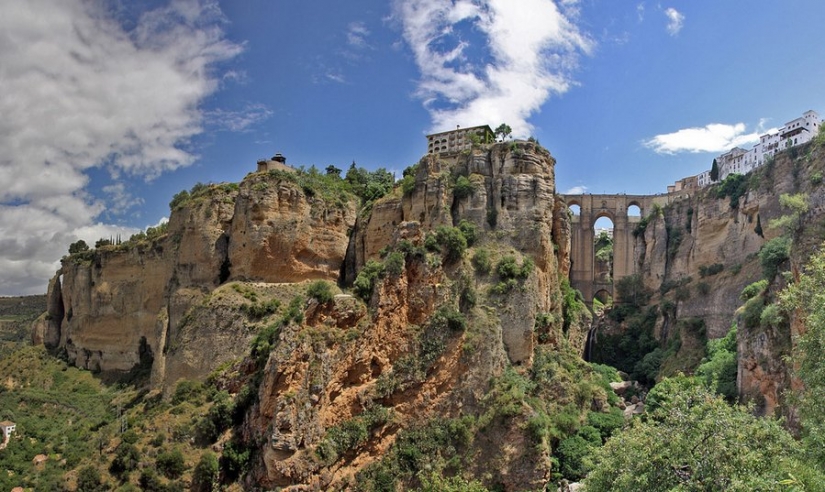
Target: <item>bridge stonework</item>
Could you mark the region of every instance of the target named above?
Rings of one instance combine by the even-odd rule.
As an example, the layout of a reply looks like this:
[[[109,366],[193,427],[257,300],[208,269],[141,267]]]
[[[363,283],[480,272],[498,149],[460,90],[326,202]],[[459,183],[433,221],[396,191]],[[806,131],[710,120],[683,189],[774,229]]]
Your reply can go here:
[[[626,276],[636,273],[637,267],[635,260],[633,231],[641,220],[649,213],[654,203],[667,204],[671,197],[667,195],[627,195],[623,194],[607,195],[582,194],[584,195],[560,195],[568,206],[576,205],[580,206],[580,213],[571,217],[571,285],[582,293],[588,306],[592,308],[592,300],[597,293],[603,290],[610,294],[615,302],[619,302],[614,289],[615,282]],[[613,269],[612,282],[598,278],[596,270],[594,224],[600,217],[608,217],[613,223]],[[638,206],[641,212],[639,216],[628,216],[628,208],[634,205]]]

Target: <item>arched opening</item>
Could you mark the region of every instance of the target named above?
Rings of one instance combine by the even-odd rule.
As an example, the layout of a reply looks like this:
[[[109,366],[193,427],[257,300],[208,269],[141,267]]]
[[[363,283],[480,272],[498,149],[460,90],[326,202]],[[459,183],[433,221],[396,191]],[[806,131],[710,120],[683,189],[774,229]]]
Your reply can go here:
[[[581,212],[581,208],[579,204],[574,203],[568,206],[568,208],[572,216],[580,216]]]
[[[627,216],[630,217],[636,217],[640,218],[642,214],[641,208],[640,208],[638,204],[632,203],[634,204],[629,205],[627,209]]]
[[[601,289],[595,293],[592,302],[593,311],[597,316],[602,315],[605,310],[612,307],[613,303],[612,295],[606,289]]]
[[[602,216],[597,219],[594,224],[594,279],[599,283],[612,283],[613,273],[613,222],[608,216]]]

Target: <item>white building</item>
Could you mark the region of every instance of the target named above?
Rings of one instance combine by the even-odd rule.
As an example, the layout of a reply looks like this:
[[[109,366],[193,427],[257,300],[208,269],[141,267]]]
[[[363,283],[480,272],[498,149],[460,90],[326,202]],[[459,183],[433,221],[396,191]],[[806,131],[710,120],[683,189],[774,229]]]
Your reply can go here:
[[[760,136],[760,141],[750,150],[745,150],[737,147],[721,155],[716,158],[719,173],[718,177],[719,181],[724,180],[731,173],[746,174],[760,166],[780,151],[809,142],[818,134],[822,122],[818,114],[812,110],[808,110],[800,117],[788,122],[776,132]],[[697,175],[698,186],[703,187],[714,183],[710,178],[710,170]]]
[[[8,441],[11,435],[11,433],[15,431],[16,426],[13,422],[9,421],[0,421],[0,432],[2,432],[4,441]]]

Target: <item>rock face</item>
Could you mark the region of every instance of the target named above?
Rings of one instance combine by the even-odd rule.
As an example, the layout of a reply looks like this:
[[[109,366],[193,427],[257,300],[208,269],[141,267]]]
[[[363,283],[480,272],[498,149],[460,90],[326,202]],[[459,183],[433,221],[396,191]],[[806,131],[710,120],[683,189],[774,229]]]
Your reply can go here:
[[[170,385],[181,377],[202,378],[221,363],[240,356],[247,348],[251,334],[243,322],[223,324],[220,311],[196,330],[188,324],[197,309],[210,306],[212,290],[235,277],[271,283],[290,282],[305,278],[334,278],[347,249],[347,232],[354,224],[354,202],[343,202],[334,210],[321,198],[309,196],[285,173],[253,173],[240,185],[210,185],[174,208],[167,229],[153,232],[153,236],[134,239],[122,244],[102,246],[93,251],[67,257],[48,288],[48,313],[38,330],[45,345],[65,351],[71,363],[95,371],[125,373],[142,364],[151,364],[153,384]],[[264,268],[267,258],[295,258],[270,267]],[[288,229],[290,242],[284,241],[278,236]],[[272,246],[292,244],[295,250]],[[231,300],[230,304],[238,307],[238,300]],[[305,221],[303,228],[294,224]]]
[[[717,197],[715,188],[707,188],[652,213],[643,234],[637,235],[635,255],[646,286],[655,292],[653,303],[668,299],[675,304],[675,318],[698,318],[704,321],[707,337],[715,338],[723,337],[735,322],[738,326],[738,387],[741,398],[756,402],[757,410],[764,413],[789,412],[785,405],[783,391],[795,384],[783,360],[790,352],[795,324],[765,327],[745,320],[736,312],[743,304],[740,294],[745,287],[763,277],[757,253],[765,242],[781,234],[782,230],[769,227],[769,222],[789,212],[780,207],[780,195],[806,193],[811,210],[803,218],[803,224],[818,224],[825,209],[825,191],[820,183],[825,161],[822,150],[807,145],[796,152],[781,152],[774,161],[747,177],[747,190],[732,208],[730,197]],[[803,227],[794,237],[794,256],[791,267],[798,268],[821,239],[816,227]],[[778,276],[772,283],[768,295],[773,297],[785,284]],[[658,324],[658,336],[667,335],[667,321]]]

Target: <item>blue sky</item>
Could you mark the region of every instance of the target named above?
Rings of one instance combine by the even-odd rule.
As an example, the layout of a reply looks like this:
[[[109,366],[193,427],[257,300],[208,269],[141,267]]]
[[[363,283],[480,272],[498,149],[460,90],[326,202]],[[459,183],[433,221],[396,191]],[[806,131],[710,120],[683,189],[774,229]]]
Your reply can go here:
[[[385,167],[398,173],[424,155],[427,133],[461,126],[510,124],[518,137],[535,136],[556,158],[557,191],[659,193],[675,180],[708,169],[713,157],[737,144],[748,149],[757,136],[812,109],[825,115],[825,66],[820,57],[825,3],[815,0],[698,2],[694,1],[496,0],[323,1],[319,0],[27,0],[0,0],[0,256],[0,295],[42,293],[71,242],[134,232],[168,218],[168,204],[173,194],[198,182],[238,181],[255,168],[255,160],[282,152],[293,165]]]

